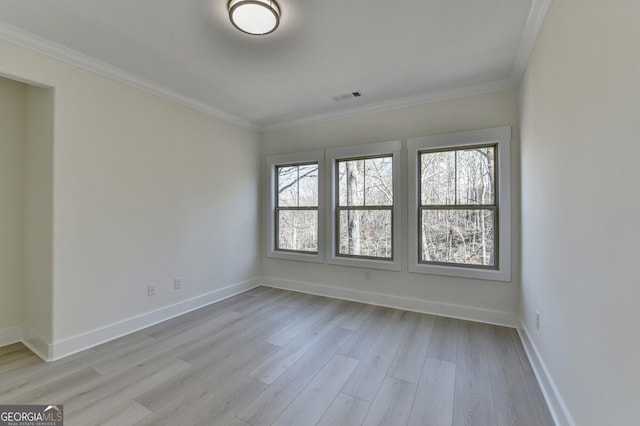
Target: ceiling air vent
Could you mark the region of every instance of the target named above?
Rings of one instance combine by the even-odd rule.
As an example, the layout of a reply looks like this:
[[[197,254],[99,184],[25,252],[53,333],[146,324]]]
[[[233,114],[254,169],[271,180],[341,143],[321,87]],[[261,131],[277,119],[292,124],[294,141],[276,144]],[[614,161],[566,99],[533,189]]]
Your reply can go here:
[[[349,99],[361,97],[362,95],[360,91],[356,91],[349,93],[331,97],[335,101],[341,101]]]

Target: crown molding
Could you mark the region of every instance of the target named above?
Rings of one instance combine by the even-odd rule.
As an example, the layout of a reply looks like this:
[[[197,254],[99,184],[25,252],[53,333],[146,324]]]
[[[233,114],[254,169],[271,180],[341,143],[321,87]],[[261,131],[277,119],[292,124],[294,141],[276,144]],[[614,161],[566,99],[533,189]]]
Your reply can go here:
[[[46,55],[61,61],[135,88],[142,90],[214,117],[253,131],[259,131],[260,127],[249,121],[208,105],[202,102],[183,95],[139,76],[48,40],[0,21],[0,38],[10,42]]]
[[[517,50],[517,54],[512,69],[510,78],[518,87],[526,68],[530,57],[533,51],[536,41],[541,30],[548,12],[553,0],[533,0],[522,36]]]
[[[292,120],[284,121],[262,126],[261,129],[262,133],[277,131],[330,121],[369,114],[394,110],[416,106],[470,96],[516,88],[517,84],[509,78],[437,91],[431,91],[415,95],[378,102],[360,106],[335,110],[329,112]]]

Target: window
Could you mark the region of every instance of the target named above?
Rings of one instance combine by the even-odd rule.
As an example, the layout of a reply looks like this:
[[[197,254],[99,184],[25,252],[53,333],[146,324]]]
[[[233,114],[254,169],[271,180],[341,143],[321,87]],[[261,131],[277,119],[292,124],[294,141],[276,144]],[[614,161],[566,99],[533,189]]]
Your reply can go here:
[[[276,250],[310,253],[318,253],[318,162],[276,166],[276,189],[277,193],[275,213],[276,239],[275,237]]]
[[[495,145],[455,149],[442,149],[419,151],[418,156],[420,176],[418,180],[420,200],[419,205],[419,262],[425,263],[496,268],[495,243],[497,212],[495,190]]]
[[[330,263],[343,265],[382,269],[400,270],[399,235],[400,199],[399,182],[399,153],[401,146],[399,141],[330,150],[326,153],[330,163],[332,182],[332,239]]]
[[[393,259],[393,249],[392,240],[393,228],[392,224],[393,208],[393,159],[392,155],[377,157],[336,160],[337,203],[336,212],[337,256],[355,256],[379,259]]]
[[[510,215],[509,154],[510,128],[500,128],[413,139],[408,141],[410,165],[410,250],[411,258],[409,264],[410,271],[486,279],[510,281]]]
[[[269,188],[268,243],[268,256],[295,260],[322,261],[321,245],[321,210],[319,206],[321,195],[321,188],[322,152],[311,152],[283,156],[271,157],[267,159],[269,171]]]

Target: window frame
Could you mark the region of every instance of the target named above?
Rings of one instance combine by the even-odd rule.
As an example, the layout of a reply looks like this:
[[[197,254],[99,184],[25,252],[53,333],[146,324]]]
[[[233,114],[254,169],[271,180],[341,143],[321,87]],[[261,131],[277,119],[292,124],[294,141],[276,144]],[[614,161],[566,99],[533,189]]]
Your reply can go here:
[[[510,155],[511,127],[499,127],[494,128],[407,139],[408,159],[408,229],[409,257],[408,272],[498,281],[511,281],[511,159]],[[495,266],[425,262],[421,261],[420,215],[422,211],[419,180],[421,176],[419,155],[426,151],[440,151],[466,149],[490,145],[495,146],[495,226]],[[477,205],[478,210],[486,209],[486,205]],[[451,211],[458,207],[451,204]]]
[[[267,212],[266,217],[267,222],[265,227],[266,231],[265,237],[267,257],[281,259],[320,263],[324,263],[324,240],[325,224],[324,213],[325,209],[323,205],[324,201],[324,150],[312,151],[266,157],[267,169],[265,208]],[[317,207],[318,219],[317,253],[282,249],[277,249],[278,238],[277,234],[278,230],[276,209],[278,208],[278,194],[275,186],[278,181],[276,173],[278,167],[314,164],[318,163],[318,203]],[[314,210],[306,207],[287,209],[288,210]]]
[[[400,140],[392,141],[330,149],[326,150],[326,164],[329,186],[327,205],[330,209],[328,227],[330,231],[330,239],[327,249],[327,264],[386,270],[400,271],[402,266],[401,226],[402,210],[401,160],[402,144]],[[392,157],[393,203],[391,208],[392,222],[392,258],[388,260],[383,258],[360,256],[342,255],[338,253],[339,235],[339,223],[338,216],[340,208],[338,201],[338,172],[337,161],[342,160],[366,159],[383,157],[388,156]]]

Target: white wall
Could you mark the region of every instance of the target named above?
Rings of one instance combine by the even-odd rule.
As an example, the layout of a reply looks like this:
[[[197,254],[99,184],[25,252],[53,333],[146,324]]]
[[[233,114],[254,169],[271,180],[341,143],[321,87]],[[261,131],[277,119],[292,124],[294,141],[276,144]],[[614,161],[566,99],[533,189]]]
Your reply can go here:
[[[371,280],[365,280],[363,269],[266,258],[266,242],[263,237],[263,274],[268,282],[277,284],[282,280],[317,284],[351,290],[372,292],[403,297],[414,301],[431,303],[416,303],[442,313],[451,311],[446,305],[459,305],[467,308],[462,315],[478,319],[513,317],[518,312],[519,276],[518,254],[519,238],[519,175],[518,171],[519,139],[517,91],[512,90],[435,103],[387,112],[366,115],[263,134],[261,140],[263,167],[266,156],[285,153],[400,139],[459,131],[509,125],[513,127],[512,154],[512,165],[514,177],[512,191],[514,217],[513,230],[513,279],[511,283],[465,279],[431,275],[411,274],[407,272],[407,241],[404,237],[402,244],[403,262],[403,272],[397,272],[376,270],[371,271]],[[406,201],[407,174],[404,166],[403,175],[403,189]],[[402,235],[406,235],[406,212],[404,213]],[[489,311],[487,316],[478,311]]]
[[[522,137],[522,310],[524,324],[566,406],[568,416],[578,425],[638,425],[640,337],[638,323],[640,231],[640,189],[640,53],[640,3],[636,0],[561,0],[553,3],[536,46],[520,90]],[[535,310],[540,312],[540,331],[535,331]]]
[[[24,188],[24,289],[25,305],[24,324],[26,333],[25,340],[33,347],[41,352],[46,351],[41,342],[51,342],[53,329],[52,315],[53,251],[52,253],[53,223],[53,116],[53,90],[27,85],[26,129],[25,135]]]
[[[258,148],[255,136],[249,132],[155,97],[86,73],[82,73],[67,90],[77,99],[64,106],[62,89],[56,91],[55,204],[54,220],[55,238],[55,339],[60,340],[95,327],[205,293],[258,276],[257,251]],[[158,296],[147,298],[147,285],[153,282],[158,284]],[[173,290],[173,277],[184,277],[184,290]],[[79,322],[77,318],[91,318],[90,324]]]
[[[58,343],[111,324],[254,278],[259,274],[258,241],[258,215],[259,149],[255,133],[7,42],[0,41],[0,73],[54,88],[53,147],[53,288],[52,343]],[[157,283],[158,296],[147,298],[147,284]],[[184,277],[184,289],[173,290],[174,276]]]
[[[24,198],[24,145],[26,122],[26,86],[18,82],[0,77],[0,272],[0,330],[22,325],[24,304],[23,290],[24,278],[23,234],[24,224],[23,216]]]

